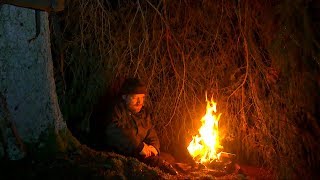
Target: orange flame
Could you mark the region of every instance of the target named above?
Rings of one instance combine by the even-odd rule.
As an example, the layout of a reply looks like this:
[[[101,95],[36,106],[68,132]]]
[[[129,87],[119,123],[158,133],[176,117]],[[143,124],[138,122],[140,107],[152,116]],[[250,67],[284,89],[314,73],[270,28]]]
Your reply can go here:
[[[217,115],[217,112],[216,107],[217,103],[212,100],[208,100],[206,94],[206,103],[207,101],[206,114],[201,118],[202,125],[199,130],[199,134],[195,136],[193,136],[193,140],[192,140],[187,148],[190,154],[196,162],[204,164],[205,163],[211,162],[219,158],[219,153],[218,155],[217,150],[223,148],[220,144],[219,141],[219,137],[218,124],[221,114],[221,113]]]

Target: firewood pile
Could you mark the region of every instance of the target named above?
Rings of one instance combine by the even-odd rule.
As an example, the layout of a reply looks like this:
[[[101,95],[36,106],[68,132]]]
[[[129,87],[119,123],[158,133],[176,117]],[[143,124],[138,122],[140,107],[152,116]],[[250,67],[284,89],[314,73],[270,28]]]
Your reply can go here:
[[[218,160],[213,161],[205,165],[198,163],[189,164],[185,163],[175,163],[174,166],[180,173],[181,171],[181,176],[182,176],[193,179],[202,178],[209,178],[234,179],[238,179],[239,176],[246,176],[239,165],[236,163],[234,154],[226,153],[221,153],[220,159]]]

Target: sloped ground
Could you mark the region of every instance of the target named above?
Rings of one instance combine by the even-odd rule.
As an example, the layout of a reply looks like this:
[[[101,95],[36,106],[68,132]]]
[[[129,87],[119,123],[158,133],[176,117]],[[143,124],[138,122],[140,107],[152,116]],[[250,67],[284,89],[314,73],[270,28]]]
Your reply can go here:
[[[221,170],[207,169],[194,169],[184,173],[180,171],[179,175],[170,175],[163,172],[157,168],[153,168],[146,165],[133,158],[128,158],[118,154],[105,152],[106,153],[94,151],[85,147],[77,153],[65,154],[59,156],[48,160],[38,161],[27,159],[16,161],[1,161],[0,166],[1,171],[0,176],[0,180],[9,179],[57,179],[61,180],[66,179],[70,180],[73,179],[260,179],[268,176],[258,177],[260,172],[256,171],[253,175],[251,171],[252,176],[245,175],[244,173],[238,172],[227,173]]]

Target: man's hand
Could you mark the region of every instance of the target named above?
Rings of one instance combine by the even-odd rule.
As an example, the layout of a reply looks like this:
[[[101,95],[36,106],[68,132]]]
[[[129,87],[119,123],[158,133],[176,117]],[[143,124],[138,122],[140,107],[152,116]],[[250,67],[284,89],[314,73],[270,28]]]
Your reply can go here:
[[[153,155],[155,156],[158,155],[158,152],[154,146],[150,145],[147,144],[143,142],[144,146],[142,150],[139,154],[145,157],[149,157]]]
[[[148,145],[149,149],[153,155],[156,155],[154,156],[158,155],[158,152],[154,146],[150,145],[149,146]]]
[[[139,154],[145,157],[145,158],[151,156],[152,154],[150,147],[145,143],[143,141],[144,147],[143,148]]]

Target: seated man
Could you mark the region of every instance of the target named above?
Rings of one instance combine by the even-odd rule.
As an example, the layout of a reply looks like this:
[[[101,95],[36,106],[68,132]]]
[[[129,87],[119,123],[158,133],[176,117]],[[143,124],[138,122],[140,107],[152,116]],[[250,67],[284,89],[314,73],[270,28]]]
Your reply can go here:
[[[147,90],[144,84],[138,79],[134,78],[130,78],[125,81],[120,93],[121,93],[121,98],[120,102],[116,104],[112,116],[112,122],[106,127],[105,134],[105,143],[107,147],[118,153],[129,156],[135,157],[141,161],[153,167],[157,166],[162,170],[168,173],[175,175],[177,174],[176,170],[167,162],[160,157],[160,143],[156,132],[151,121],[150,114],[144,104],[144,100]]]

